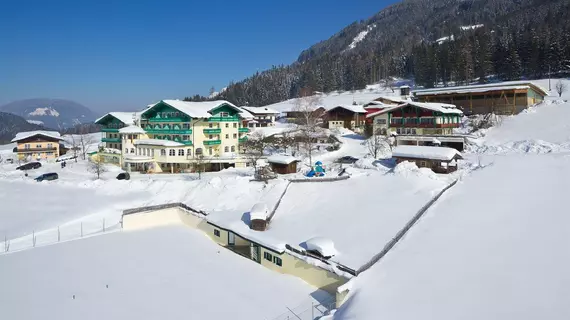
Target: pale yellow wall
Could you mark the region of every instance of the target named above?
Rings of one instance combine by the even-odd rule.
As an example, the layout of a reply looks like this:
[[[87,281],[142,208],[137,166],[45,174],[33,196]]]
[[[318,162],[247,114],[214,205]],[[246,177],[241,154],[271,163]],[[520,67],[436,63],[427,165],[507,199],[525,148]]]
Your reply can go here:
[[[374,117],[373,120],[373,132],[380,132],[382,128],[383,129],[389,130],[388,115],[386,112],[385,114],[381,114]]]
[[[214,241],[219,244],[225,246],[227,246],[228,242],[228,233],[226,230],[220,229],[208,223],[205,220],[199,224],[198,227],[201,230]],[[215,236],[214,234],[214,230],[219,230],[220,232],[220,237]]]
[[[317,267],[306,262],[285,252],[284,254],[277,254],[270,250],[261,247],[260,254],[262,265],[272,270],[283,273],[299,277],[308,283],[332,294],[336,294],[336,289],[348,280],[322,268]],[[264,259],[264,253],[267,252],[282,259],[282,265],[281,267],[270,261]]]
[[[38,156],[42,159],[47,160],[54,159],[59,156],[59,142],[37,141],[25,143],[17,143],[18,152],[17,152],[19,160],[23,160],[29,156],[31,156],[31,160],[37,160]],[[35,149],[44,149],[47,148],[56,148],[52,151],[48,151],[44,150],[42,151],[32,150]],[[26,146],[29,146],[30,150],[26,150]]]
[[[177,224],[181,224],[182,222],[179,215],[179,208],[170,208],[155,211],[132,214],[123,216],[123,230],[137,230],[150,228],[160,226],[172,225]]]

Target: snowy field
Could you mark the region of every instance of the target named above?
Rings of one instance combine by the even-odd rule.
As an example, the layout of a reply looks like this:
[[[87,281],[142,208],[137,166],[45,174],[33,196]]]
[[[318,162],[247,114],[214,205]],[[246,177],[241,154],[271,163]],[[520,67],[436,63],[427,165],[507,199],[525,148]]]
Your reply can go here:
[[[218,246],[199,231],[180,227],[170,227],[136,232],[118,232],[7,255],[0,256],[0,319],[59,319],[63,320],[114,319],[210,319],[214,320],[231,319],[271,319],[296,306],[306,304],[310,308],[311,302],[329,301],[330,296],[294,277],[280,274],[254,263]]]
[[[511,155],[494,157],[492,165],[474,172],[454,187],[426,215],[385,259],[357,279],[355,289],[347,303],[335,315],[334,319],[345,320],[391,319],[406,320],[425,318],[446,320],[511,319],[529,320],[540,319],[568,319],[570,315],[570,249],[569,217],[565,200],[570,184],[570,155]]]
[[[348,180],[326,183],[293,183],[289,188],[273,218],[267,231],[261,232],[249,230],[247,225],[242,221],[243,212],[236,212],[233,216],[228,213],[221,215],[214,215],[207,218],[218,224],[226,225],[239,232],[253,236],[259,241],[277,247],[287,244],[297,246],[314,237],[324,237],[332,240],[338,253],[332,260],[354,269],[358,269],[380,251],[384,246],[426,202],[452,181],[452,177],[441,177],[428,170],[402,164],[392,172],[351,170],[353,177]]]

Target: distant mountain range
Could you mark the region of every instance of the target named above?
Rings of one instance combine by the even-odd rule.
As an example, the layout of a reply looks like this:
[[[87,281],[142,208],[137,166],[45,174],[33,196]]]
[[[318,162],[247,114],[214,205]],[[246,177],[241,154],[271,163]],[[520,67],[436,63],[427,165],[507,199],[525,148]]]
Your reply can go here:
[[[5,144],[9,143],[15,137],[16,133],[24,131],[28,131],[41,130],[45,128],[39,125],[30,123],[23,118],[19,116],[10,113],[0,112],[0,144]]]
[[[31,124],[42,125],[47,128],[53,128],[59,130],[63,130],[74,127],[81,124],[91,123],[98,117],[95,113],[86,107],[76,102],[62,99],[28,99],[11,102],[0,107],[0,111],[17,115],[25,119]]]

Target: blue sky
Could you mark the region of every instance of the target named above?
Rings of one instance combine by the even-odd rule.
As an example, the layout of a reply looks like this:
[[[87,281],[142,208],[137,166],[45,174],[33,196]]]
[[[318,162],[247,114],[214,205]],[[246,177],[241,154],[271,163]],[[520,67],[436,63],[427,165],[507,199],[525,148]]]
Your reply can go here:
[[[231,80],[236,81],[275,65],[288,64],[294,61],[302,50],[321,40],[327,39],[342,28],[355,21],[368,18],[395,0],[325,0],[223,1],[217,0],[195,1],[115,1],[19,0],[15,1],[3,1],[0,11],[0,104],[21,99],[41,97],[72,99],[98,112],[117,110],[137,110],[154,101],[169,98],[179,98],[196,93],[207,94],[210,87],[222,88]]]

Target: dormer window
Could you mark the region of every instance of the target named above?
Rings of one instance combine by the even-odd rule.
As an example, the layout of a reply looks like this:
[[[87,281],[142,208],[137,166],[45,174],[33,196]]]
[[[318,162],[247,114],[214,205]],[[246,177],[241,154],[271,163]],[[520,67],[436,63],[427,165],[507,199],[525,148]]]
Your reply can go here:
[[[229,117],[229,113],[227,112],[220,112],[220,117]]]

